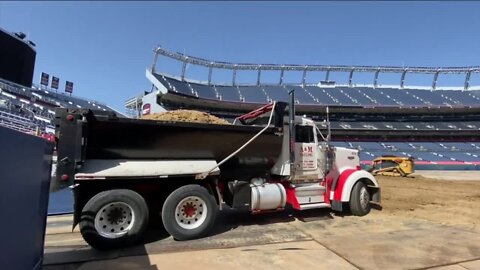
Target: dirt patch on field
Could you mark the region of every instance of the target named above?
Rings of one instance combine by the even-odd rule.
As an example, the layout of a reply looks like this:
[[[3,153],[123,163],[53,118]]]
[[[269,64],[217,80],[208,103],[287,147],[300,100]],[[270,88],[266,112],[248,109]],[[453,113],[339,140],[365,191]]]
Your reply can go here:
[[[231,124],[226,120],[222,119],[207,113],[193,110],[175,110],[173,111],[169,111],[167,112],[142,116],[142,119],[156,120],[163,121],[189,122],[201,123],[214,124],[219,124],[226,125]]]
[[[400,178],[376,176],[382,189],[382,199],[383,213],[398,216],[405,216],[424,219],[433,221],[448,225],[460,225],[469,229],[480,229],[480,212],[479,208],[480,202],[480,181],[453,181],[432,179],[419,176],[415,176],[415,178]]]

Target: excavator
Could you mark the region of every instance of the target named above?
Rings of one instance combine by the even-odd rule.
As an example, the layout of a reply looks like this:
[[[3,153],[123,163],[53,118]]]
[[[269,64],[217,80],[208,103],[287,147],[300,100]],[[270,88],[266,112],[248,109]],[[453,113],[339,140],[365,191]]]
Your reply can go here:
[[[401,157],[397,156],[383,155],[385,156],[378,157],[373,160],[371,167],[367,170],[373,175],[393,176],[400,177],[406,177],[414,172],[414,162],[413,158],[409,157]]]

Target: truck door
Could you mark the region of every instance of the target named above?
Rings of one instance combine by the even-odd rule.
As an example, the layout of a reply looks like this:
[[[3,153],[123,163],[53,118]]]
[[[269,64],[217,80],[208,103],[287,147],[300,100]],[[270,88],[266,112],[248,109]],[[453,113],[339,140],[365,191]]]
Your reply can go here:
[[[295,168],[300,171],[312,171],[317,170],[318,165],[317,156],[317,146],[316,138],[314,133],[313,126],[303,125],[295,125]]]

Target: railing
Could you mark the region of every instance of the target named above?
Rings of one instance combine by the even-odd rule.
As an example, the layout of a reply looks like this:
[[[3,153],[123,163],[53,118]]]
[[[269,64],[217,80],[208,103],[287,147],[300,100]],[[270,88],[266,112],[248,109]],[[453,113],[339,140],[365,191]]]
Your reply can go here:
[[[26,133],[32,133],[30,134],[36,133],[39,127],[39,126],[30,120],[31,119],[26,118],[13,114],[0,110],[0,125],[19,131]]]

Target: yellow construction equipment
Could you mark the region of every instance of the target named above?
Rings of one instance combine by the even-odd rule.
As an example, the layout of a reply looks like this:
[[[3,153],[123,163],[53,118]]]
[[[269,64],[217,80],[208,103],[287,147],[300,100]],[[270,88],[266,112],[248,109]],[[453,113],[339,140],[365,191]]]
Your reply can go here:
[[[413,158],[409,157],[387,156],[384,156],[376,158],[372,161],[371,169],[367,170],[374,175],[395,176],[399,176],[406,177],[414,172],[414,162]]]

